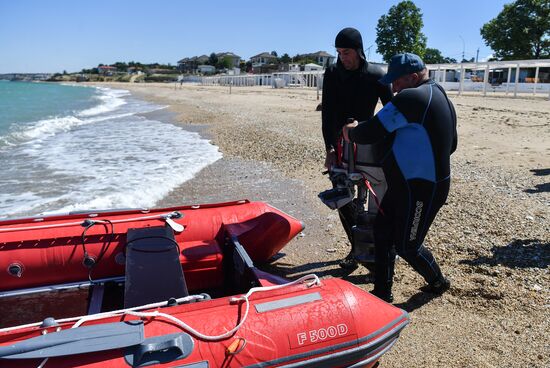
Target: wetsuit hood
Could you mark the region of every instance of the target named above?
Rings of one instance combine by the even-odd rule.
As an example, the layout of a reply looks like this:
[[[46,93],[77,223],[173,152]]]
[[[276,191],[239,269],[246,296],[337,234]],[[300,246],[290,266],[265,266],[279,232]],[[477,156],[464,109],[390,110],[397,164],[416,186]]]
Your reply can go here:
[[[361,59],[366,60],[363,48],[362,36],[358,30],[352,27],[348,27],[341,30],[337,35],[335,41],[335,48],[348,48],[356,50]]]

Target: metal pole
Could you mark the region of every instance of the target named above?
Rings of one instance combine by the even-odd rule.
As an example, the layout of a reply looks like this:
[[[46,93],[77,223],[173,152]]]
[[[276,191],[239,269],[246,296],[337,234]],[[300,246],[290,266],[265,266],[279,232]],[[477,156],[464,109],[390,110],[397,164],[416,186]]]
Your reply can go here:
[[[464,60],[465,56],[465,42],[462,36],[459,35],[460,39],[461,38],[463,46],[462,53],[462,61],[461,61],[462,63],[465,59]]]
[[[484,75],[484,81],[483,92],[483,96],[486,96],[486,92],[487,88],[489,73],[490,69],[489,68],[489,64],[487,64]]]
[[[514,93],[514,97],[517,97],[518,87],[519,80],[520,64],[518,63],[516,68],[515,77],[515,84]]]
[[[537,66],[536,69],[534,85],[533,91],[533,95],[537,94],[536,93],[536,89],[538,81],[539,70],[539,66]]]
[[[512,68],[510,66],[508,69],[507,81],[506,90],[506,95],[508,94],[510,81],[511,79],[511,72]]]
[[[463,91],[463,86],[465,70],[463,64],[461,66],[460,78],[459,85],[459,95],[462,95]]]
[[[319,83],[320,77],[319,79],[320,74],[317,74],[316,79],[316,85],[317,89],[316,87],[317,93],[317,102],[319,99],[319,92],[320,86],[319,88]]]

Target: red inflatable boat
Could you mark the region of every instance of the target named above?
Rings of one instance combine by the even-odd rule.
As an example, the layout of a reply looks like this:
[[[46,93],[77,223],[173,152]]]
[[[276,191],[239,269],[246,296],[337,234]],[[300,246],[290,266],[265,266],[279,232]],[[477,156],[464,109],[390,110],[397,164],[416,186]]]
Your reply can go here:
[[[227,203],[144,210],[94,211],[64,215],[0,221],[0,367],[184,367],[188,368],[227,367],[367,367],[375,365],[382,354],[392,347],[409,319],[405,312],[340,279],[319,279],[313,274],[291,281],[259,270],[255,265],[268,261],[304,227],[300,221],[264,203],[240,201]]]

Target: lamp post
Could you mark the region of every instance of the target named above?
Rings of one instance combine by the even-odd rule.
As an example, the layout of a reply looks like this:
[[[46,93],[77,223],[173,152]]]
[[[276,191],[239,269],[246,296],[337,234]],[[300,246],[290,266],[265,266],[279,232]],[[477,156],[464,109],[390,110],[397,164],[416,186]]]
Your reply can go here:
[[[371,48],[375,45],[374,44],[370,46],[367,48],[367,61],[370,60],[370,52]]]
[[[463,48],[462,49],[462,61],[460,62],[464,62],[465,54],[465,42],[462,36],[460,34],[459,36],[462,41]]]

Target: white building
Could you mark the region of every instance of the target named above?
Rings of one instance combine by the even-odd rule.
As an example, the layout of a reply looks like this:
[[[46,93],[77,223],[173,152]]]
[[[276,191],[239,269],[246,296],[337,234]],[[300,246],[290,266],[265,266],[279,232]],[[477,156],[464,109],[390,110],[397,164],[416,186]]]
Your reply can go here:
[[[323,69],[323,67],[319,65],[313,63],[309,63],[304,66],[304,71],[322,71]]]
[[[272,64],[276,62],[277,61],[277,57],[267,52],[264,52],[257,55],[251,57],[250,61],[251,61],[253,67],[256,67],[268,64]]]
[[[216,69],[215,66],[209,65],[198,65],[197,68],[198,72],[204,74],[214,74]]]

